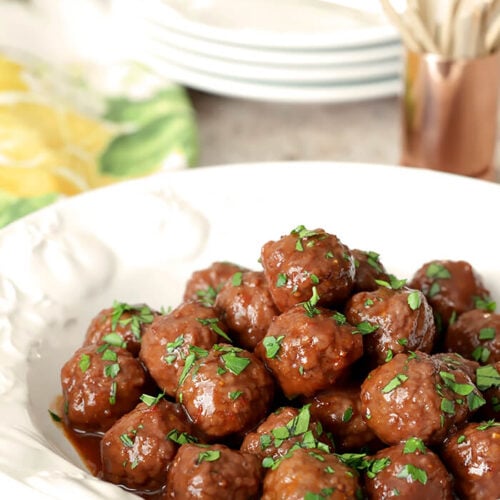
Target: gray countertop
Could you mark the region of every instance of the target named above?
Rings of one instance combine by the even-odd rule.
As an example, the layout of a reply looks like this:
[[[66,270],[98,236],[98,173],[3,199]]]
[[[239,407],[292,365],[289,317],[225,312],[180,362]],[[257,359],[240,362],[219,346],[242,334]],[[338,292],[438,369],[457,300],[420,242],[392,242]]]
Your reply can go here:
[[[400,103],[398,97],[347,103],[307,104],[287,104],[229,98],[196,91],[189,91],[197,115],[199,126],[200,151],[199,164],[203,166],[245,162],[307,160],[347,161],[386,164],[398,164],[400,152]],[[499,156],[500,148],[497,146],[497,181],[500,180]]]

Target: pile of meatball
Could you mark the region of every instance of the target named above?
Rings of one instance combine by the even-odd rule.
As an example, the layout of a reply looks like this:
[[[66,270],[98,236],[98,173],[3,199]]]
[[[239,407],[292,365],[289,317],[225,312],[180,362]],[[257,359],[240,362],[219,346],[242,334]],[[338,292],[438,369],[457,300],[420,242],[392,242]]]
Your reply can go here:
[[[147,305],[116,302],[93,317],[83,344],[64,365],[61,372],[64,424],[78,432],[101,436],[99,477],[145,497],[192,499],[378,499],[394,497],[409,499],[499,499],[500,491],[500,316],[481,277],[467,261],[437,260],[424,263],[409,280],[389,274],[376,251],[352,249],[328,231],[298,226],[287,234],[262,245],[257,271],[229,262],[219,261],[190,275],[180,304],[168,311],[154,310]]]

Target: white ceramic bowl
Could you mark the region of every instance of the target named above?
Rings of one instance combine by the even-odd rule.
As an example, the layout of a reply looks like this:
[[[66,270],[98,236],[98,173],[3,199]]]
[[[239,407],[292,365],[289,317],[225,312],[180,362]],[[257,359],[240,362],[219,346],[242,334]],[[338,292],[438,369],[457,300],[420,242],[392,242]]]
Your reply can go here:
[[[500,211],[500,185],[437,172],[390,166],[354,164],[299,163],[255,164],[205,168],[166,173],[97,190],[56,203],[0,230],[0,491],[22,498],[126,498],[129,494],[88,474],[75,451],[49,416],[48,409],[60,393],[59,370],[81,343],[90,318],[114,300],[148,303],[152,308],[179,304],[187,277],[216,260],[230,260],[257,269],[261,244],[286,234],[299,224],[312,228],[321,227],[336,235],[349,247],[378,251],[386,268],[401,278],[410,276],[421,264],[432,259],[463,259],[469,261],[483,278],[494,299],[500,297],[500,263],[492,221]]]

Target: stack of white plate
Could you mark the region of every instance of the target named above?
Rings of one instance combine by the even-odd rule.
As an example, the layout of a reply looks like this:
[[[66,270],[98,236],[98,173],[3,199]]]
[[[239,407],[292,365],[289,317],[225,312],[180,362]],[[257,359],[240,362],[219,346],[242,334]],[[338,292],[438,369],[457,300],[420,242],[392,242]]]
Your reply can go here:
[[[140,3],[140,9],[133,13],[135,23],[143,28],[144,44],[141,48],[141,60],[162,75],[192,88],[222,95],[262,100],[290,102],[341,102],[376,98],[397,94],[401,86],[402,46],[397,32],[388,22],[381,10],[378,0],[152,0]]]

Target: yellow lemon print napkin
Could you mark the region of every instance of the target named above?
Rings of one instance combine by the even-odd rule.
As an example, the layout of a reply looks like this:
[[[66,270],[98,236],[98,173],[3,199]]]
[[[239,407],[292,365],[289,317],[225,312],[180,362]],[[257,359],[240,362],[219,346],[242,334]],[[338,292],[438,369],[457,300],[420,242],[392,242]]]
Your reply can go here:
[[[126,63],[97,68],[71,66],[62,71],[38,59],[0,48],[0,227],[63,196],[69,196],[122,180],[148,175],[164,169],[180,168],[195,165],[197,152],[197,134],[195,118],[189,99],[183,88],[158,78],[140,64]]]

